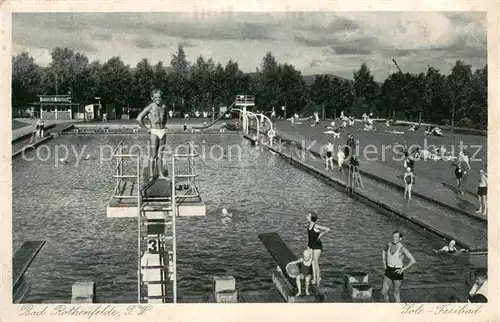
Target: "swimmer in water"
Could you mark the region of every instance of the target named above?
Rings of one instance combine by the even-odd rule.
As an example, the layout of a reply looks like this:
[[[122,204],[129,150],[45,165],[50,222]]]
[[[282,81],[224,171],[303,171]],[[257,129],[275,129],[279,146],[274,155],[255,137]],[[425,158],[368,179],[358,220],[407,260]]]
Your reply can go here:
[[[228,223],[232,221],[232,213],[229,213],[226,208],[223,208],[222,211],[222,222],[226,227]]]
[[[166,130],[167,132],[166,124],[167,118],[165,105],[160,105],[162,93],[159,89],[153,89],[151,92],[151,98],[152,102],[141,111],[137,117],[137,121],[141,127],[145,129],[150,135],[150,148],[151,154],[149,159],[150,173],[151,178],[153,178],[155,173],[154,169],[159,166],[159,151],[160,147],[165,145],[166,141]],[[146,127],[144,123],[145,118],[149,119],[150,123],[150,128]]]
[[[435,248],[434,252],[437,253],[450,253],[452,254],[458,252],[464,252],[468,251],[465,249],[461,249],[459,250],[456,246],[456,242],[455,240],[451,240],[447,246],[443,246],[441,249],[437,250]]]

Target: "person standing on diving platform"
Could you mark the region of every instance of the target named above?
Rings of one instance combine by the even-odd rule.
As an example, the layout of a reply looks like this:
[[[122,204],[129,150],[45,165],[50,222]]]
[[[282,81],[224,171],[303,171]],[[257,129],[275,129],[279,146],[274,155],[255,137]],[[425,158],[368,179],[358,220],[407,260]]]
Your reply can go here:
[[[151,98],[152,102],[139,113],[137,120],[140,126],[150,133],[150,153],[149,158],[150,178],[156,177],[155,173],[162,173],[159,164],[158,153],[159,155],[160,146],[164,146],[166,143],[166,133],[167,129],[166,127],[167,115],[165,105],[160,105],[162,93],[159,89],[153,89],[151,92]],[[150,122],[150,126],[149,128],[143,123],[146,117]]]

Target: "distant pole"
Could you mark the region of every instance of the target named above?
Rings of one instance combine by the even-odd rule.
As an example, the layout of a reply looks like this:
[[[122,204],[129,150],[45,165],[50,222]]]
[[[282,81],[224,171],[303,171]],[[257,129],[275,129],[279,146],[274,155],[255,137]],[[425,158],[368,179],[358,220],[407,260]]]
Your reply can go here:
[[[58,76],[56,71],[55,73],[55,81],[56,97],[58,94]]]
[[[454,124],[455,112],[455,108],[453,108],[452,111],[452,121],[451,128],[451,132],[454,133]]]

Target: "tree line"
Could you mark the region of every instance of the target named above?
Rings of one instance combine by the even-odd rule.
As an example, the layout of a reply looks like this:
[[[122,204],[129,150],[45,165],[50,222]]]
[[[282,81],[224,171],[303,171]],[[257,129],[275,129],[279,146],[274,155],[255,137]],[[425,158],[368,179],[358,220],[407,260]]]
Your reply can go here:
[[[184,48],[180,44],[167,66],[161,61],[153,65],[146,59],[142,59],[134,68],[124,63],[119,57],[113,57],[103,63],[89,60],[85,55],[66,48],[57,47],[51,53],[52,61],[48,67],[39,67],[28,53],[21,53],[13,57],[12,94],[12,108],[21,108],[39,100],[37,95],[71,94],[74,102],[86,104],[95,102],[95,97],[100,97],[103,106],[114,106],[118,117],[127,110],[135,114],[150,102],[150,90],[154,87],[163,90],[165,103],[177,112],[208,111],[232,104],[237,94],[255,94],[257,109],[270,112],[274,107],[279,115],[283,115],[282,106],[285,106],[287,116],[297,112],[302,116],[309,116],[315,111],[323,111],[326,118],[339,117],[341,112],[358,117],[367,112],[373,112],[376,116],[428,122],[433,123],[487,129],[487,66],[473,71],[470,65],[458,60],[447,76],[429,65],[426,73],[413,74],[400,72],[390,74],[382,83],[376,83],[366,63],[353,73],[353,81],[329,75],[317,75],[313,83],[308,86],[301,73],[292,65],[278,63],[272,53],[268,52],[254,73],[242,73],[237,62],[230,60],[224,65],[214,62],[212,58],[199,57],[193,62],[188,61]]]

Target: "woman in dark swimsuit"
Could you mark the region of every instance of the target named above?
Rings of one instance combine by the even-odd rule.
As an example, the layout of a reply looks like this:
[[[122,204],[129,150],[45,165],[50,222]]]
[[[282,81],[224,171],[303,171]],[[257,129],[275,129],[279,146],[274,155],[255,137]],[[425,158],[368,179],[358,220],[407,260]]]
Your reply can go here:
[[[321,254],[322,248],[322,243],[320,239],[321,236],[330,231],[330,229],[326,227],[317,224],[318,216],[314,211],[311,211],[308,216],[308,226],[307,230],[308,236],[308,246],[312,253],[313,261],[312,265],[313,269],[313,277],[311,283],[319,286],[319,282],[321,281],[320,275],[319,260]]]
[[[464,175],[465,177],[466,173],[465,169],[463,169],[460,163],[457,163],[456,167],[455,168],[455,174],[457,181],[457,189],[461,195],[464,192],[461,190],[462,184],[464,180]]]

